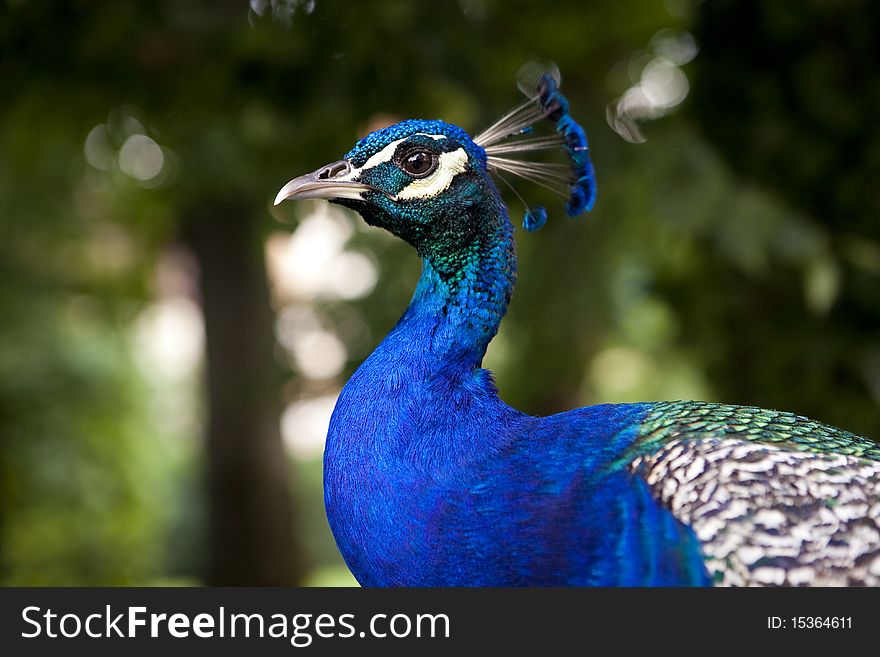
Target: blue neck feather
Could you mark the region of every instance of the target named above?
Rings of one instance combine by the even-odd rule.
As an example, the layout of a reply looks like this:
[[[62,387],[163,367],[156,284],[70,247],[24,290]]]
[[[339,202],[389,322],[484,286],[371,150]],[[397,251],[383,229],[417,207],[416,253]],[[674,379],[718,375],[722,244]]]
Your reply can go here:
[[[509,303],[515,278],[516,260],[511,226],[506,215],[497,215],[485,218],[483,223],[487,228],[475,236],[471,242],[452,257],[445,254],[428,254],[423,261],[423,270],[410,305],[394,331],[411,332],[414,326],[420,325],[430,330],[418,341],[422,348],[423,364],[436,372],[447,371],[450,367],[466,373],[479,366],[489,343],[496,333]]]
[[[351,378],[341,396],[343,408],[348,397],[358,397],[358,410],[378,406],[388,423],[363,433],[360,445],[334,444],[334,426],[328,439],[328,454],[338,447],[342,458],[350,458],[354,452],[381,453],[424,466],[439,455],[460,463],[489,454],[508,438],[503,431],[487,435],[484,423],[526,417],[500,401],[490,372],[479,367],[489,343],[495,335],[510,299],[515,278],[516,258],[511,225],[503,206],[498,202],[481,209],[480,229],[467,246],[448,253],[441,250],[424,254],[422,273],[409,306],[394,328]]]

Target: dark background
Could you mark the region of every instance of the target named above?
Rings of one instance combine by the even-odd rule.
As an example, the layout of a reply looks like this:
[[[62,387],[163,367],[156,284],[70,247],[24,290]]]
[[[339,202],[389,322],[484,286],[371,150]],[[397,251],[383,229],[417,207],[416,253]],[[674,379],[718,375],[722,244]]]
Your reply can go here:
[[[880,437],[880,88],[877,2],[747,0],[587,2],[258,0],[119,2],[4,0],[0,6],[0,584],[352,584],[323,519],[320,458],[324,431],[339,387],[400,316],[418,276],[419,262],[410,250],[340,209],[316,202],[270,207],[276,190],[288,179],[339,158],[364,132],[405,117],[442,118],[475,133],[520,100],[514,78],[526,61],[556,62],[575,115],[587,128],[600,187],[596,210],[585,218],[567,220],[559,202],[526,184],[517,186],[528,202],[548,204],[550,224],[537,234],[517,233],[521,279],[508,317],[487,356],[506,402],[540,415],[596,402],[694,398],[787,409],[873,437]],[[520,222],[520,202],[509,197],[512,217]]]

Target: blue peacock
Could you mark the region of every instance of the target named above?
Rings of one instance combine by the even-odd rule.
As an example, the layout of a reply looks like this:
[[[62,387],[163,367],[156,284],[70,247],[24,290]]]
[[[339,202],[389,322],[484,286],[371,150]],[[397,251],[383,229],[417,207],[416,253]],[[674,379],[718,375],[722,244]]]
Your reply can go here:
[[[584,130],[572,117],[555,75],[543,72],[527,90],[527,100],[473,139],[459,127],[437,120],[407,120],[363,137],[343,159],[285,184],[275,200],[320,198],[358,211],[368,224],[388,230],[414,247],[424,263],[411,303],[393,329],[344,386],[332,416],[324,457],[325,506],[330,525],[345,561],[361,584],[370,586],[753,585],[880,585],[880,446],[871,440],[785,412],[694,401],[596,405],[545,417],[531,416],[504,404],[481,360],[507,309],[515,279],[514,229],[493,177],[517,176],[562,193],[569,216],[591,210],[596,195],[595,180]],[[543,207],[526,208],[524,228],[539,229],[548,217]],[[563,164],[526,159],[539,151],[560,153]],[[550,135],[536,136],[534,127],[543,126]]]

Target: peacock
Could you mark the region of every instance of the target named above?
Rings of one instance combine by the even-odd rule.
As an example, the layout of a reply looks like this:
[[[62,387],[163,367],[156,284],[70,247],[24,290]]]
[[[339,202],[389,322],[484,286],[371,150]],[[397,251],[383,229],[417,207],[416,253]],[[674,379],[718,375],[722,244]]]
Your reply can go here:
[[[415,247],[423,267],[411,301],[397,324],[344,385],[332,415],[324,453],[324,494],[327,517],[340,551],[354,576],[364,586],[697,586],[720,585],[880,585],[880,446],[871,440],[788,412],[697,401],[601,404],[539,418],[514,409],[501,400],[492,375],[480,365],[510,301],[516,270],[514,228],[495,181],[516,176],[559,192],[571,217],[592,209],[597,193],[586,135],[560,91],[558,73],[544,71],[523,88],[527,99],[473,139],[457,126],[438,120],[406,120],[361,138],[343,159],[286,183],[274,199],[325,199],[357,211],[369,225],[383,228]],[[533,232],[547,221],[545,207],[526,207],[522,227]]]

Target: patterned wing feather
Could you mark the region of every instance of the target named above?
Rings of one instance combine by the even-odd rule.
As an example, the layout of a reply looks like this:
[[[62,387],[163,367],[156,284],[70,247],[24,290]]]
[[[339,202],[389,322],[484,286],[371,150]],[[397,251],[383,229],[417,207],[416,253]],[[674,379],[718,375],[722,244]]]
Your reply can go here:
[[[692,402],[656,403],[642,425],[641,435],[632,448],[630,468],[647,482],[656,497],[682,521],[693,528],[702,546],[709,572],[720,585],[880,585],[880,448],[873,441],[791,414],[754,408]]]

